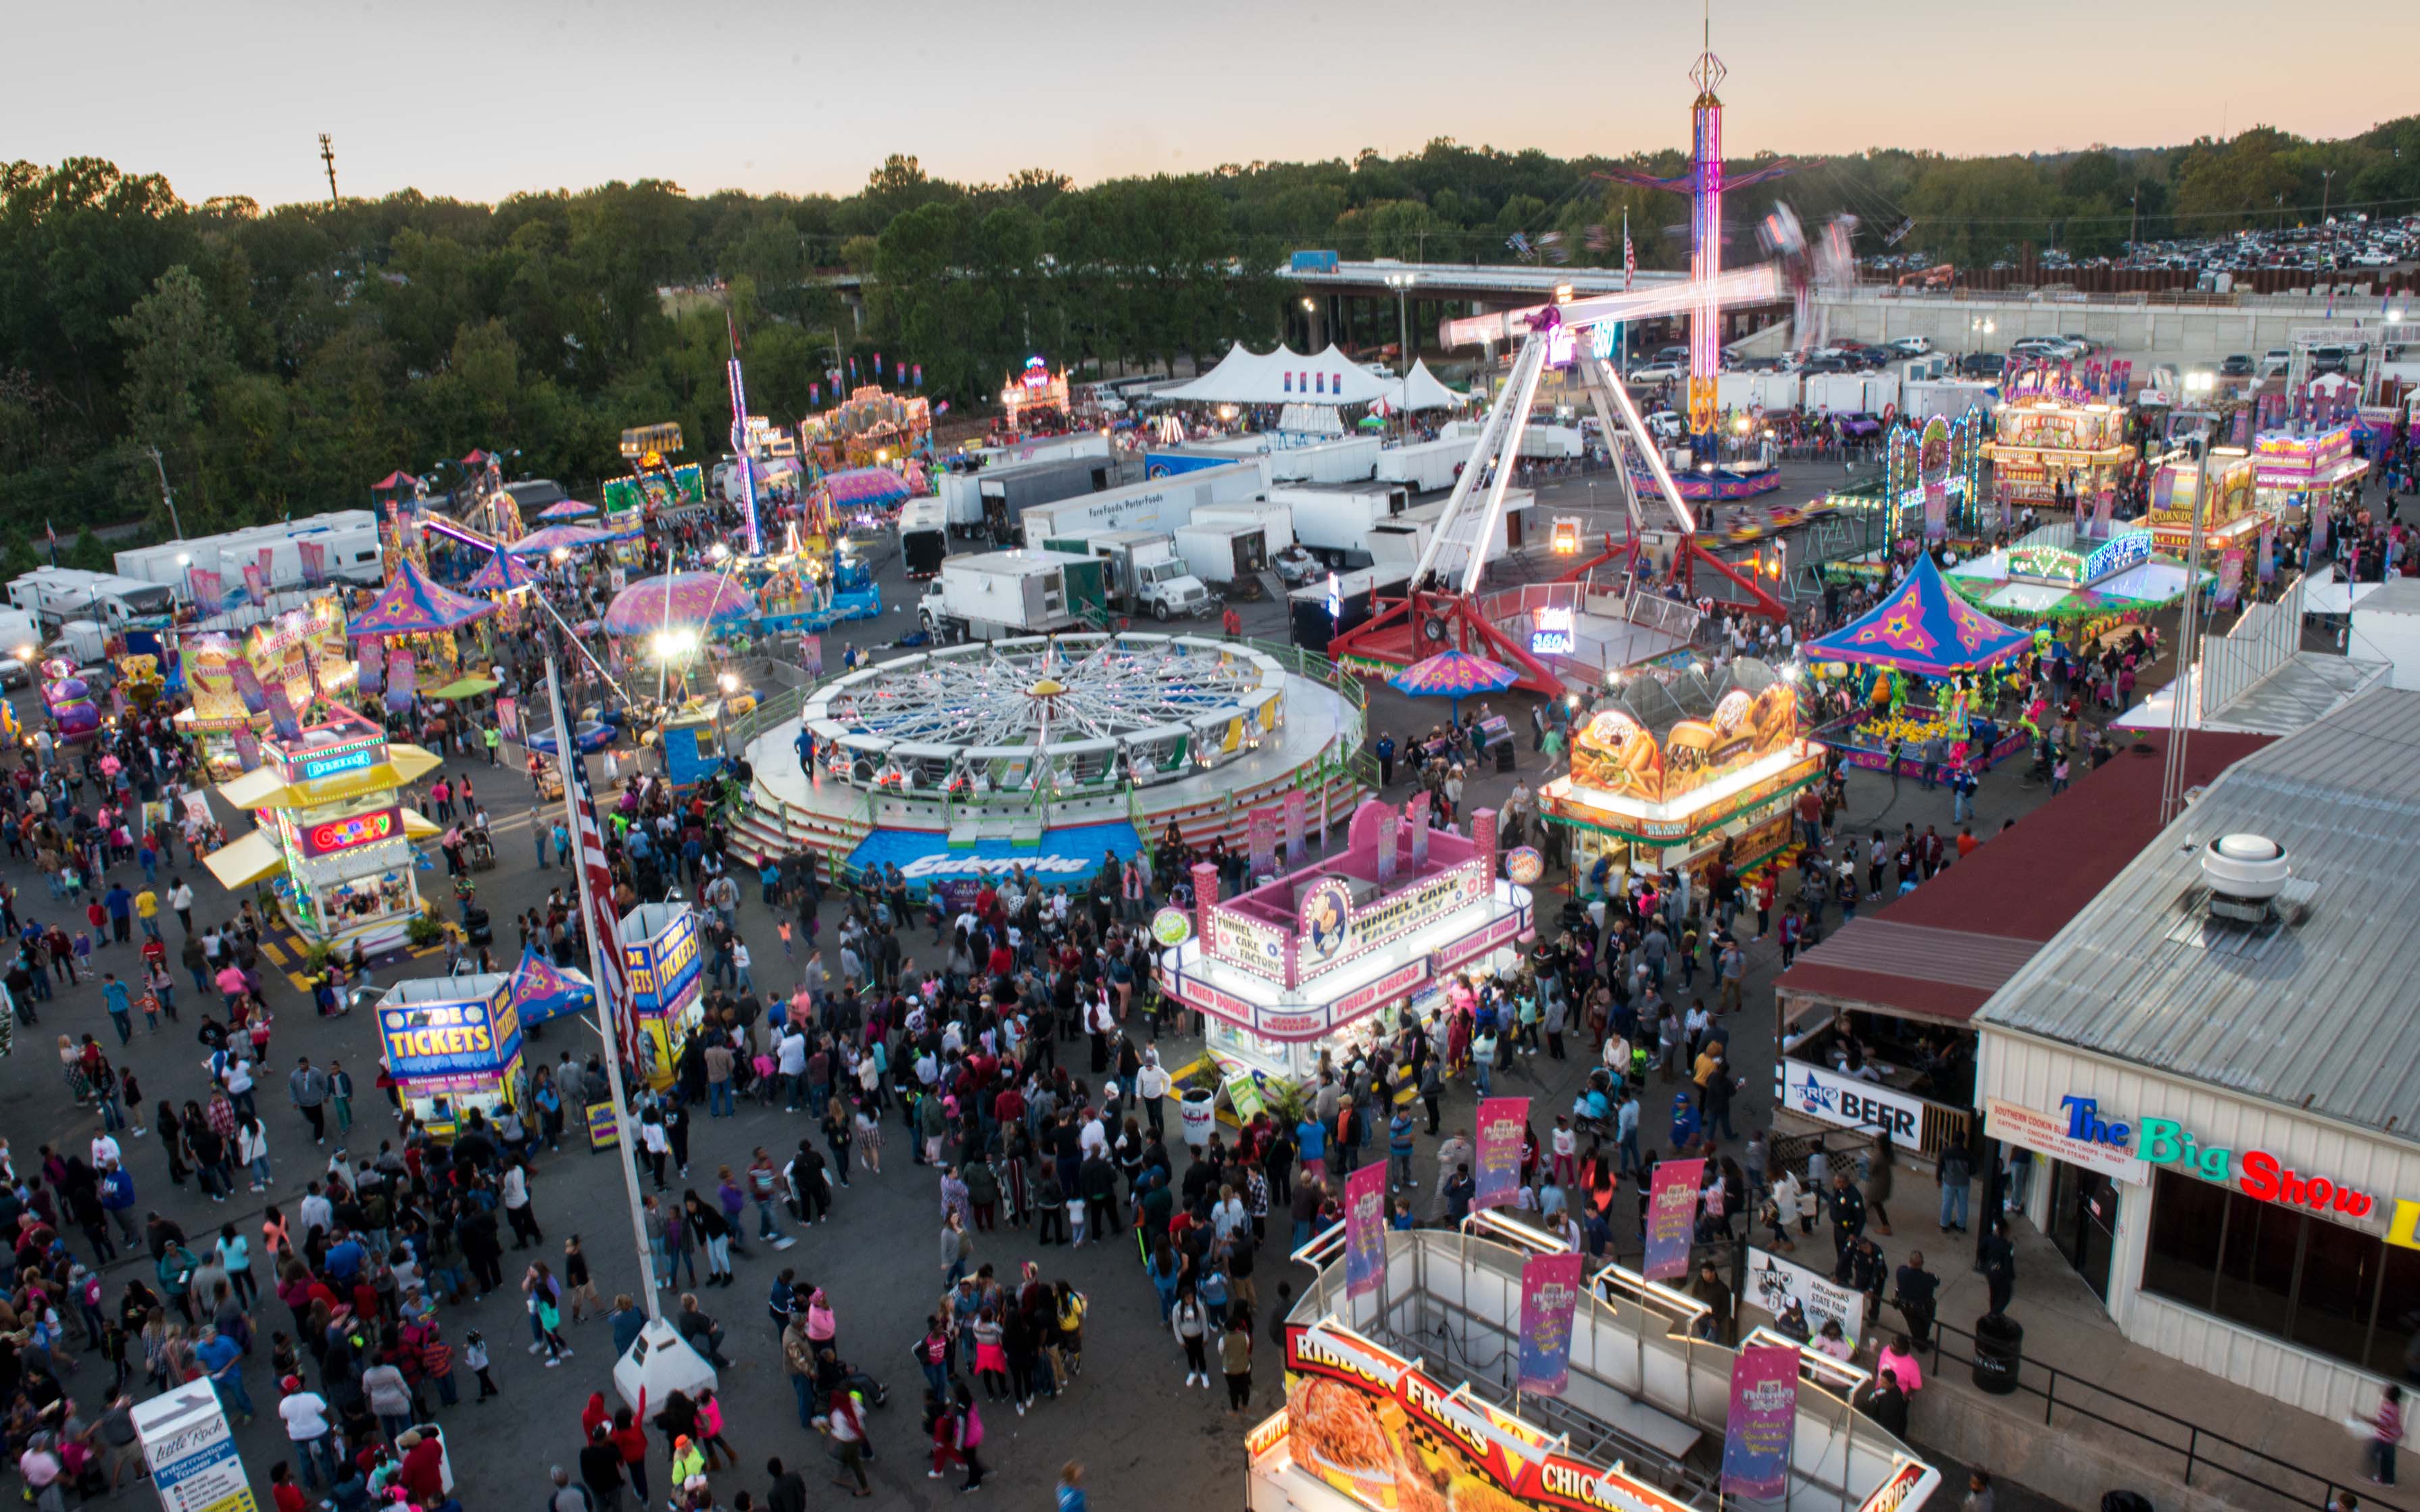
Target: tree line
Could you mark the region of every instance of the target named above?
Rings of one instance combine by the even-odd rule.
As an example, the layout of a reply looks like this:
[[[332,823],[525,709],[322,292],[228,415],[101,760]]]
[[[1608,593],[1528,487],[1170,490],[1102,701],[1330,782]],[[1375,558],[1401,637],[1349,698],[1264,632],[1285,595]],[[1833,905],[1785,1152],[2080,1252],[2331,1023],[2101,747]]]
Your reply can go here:
[[[69,543],[91,524],[133,521],[164,535],[163,476],[189,535],[367,501],[366,486],[394,467],[451,481],[442,460],[481,446],[515,452],[509,471],[583,486],[614,470],[621,428],[671,419],[683,424],[694,455],[719,450],[728,428],[726,320],[741,333],[752,409],[787,422],[831,399],[830,371],[921,364],[927,395],[963,409],[983,404],[1029,352],[1079,367],[1164,364],[1280,334],[1288,291],[1274,270],[1291,249],[1332,248],[1350,257],[1617,266],[1625,217],[1641,267],[1684,265],[1683,201],[1596,177],[1607,167],[1678,176],[1687,164],[1679,147],[1618,160],[1502,150],[1439,139],[1404,157],[1249,163],[1082,187],[1040,168],[998,183],[954,184],[894,155],[852,195],[690,194],[659,179],[517,195],[488,206],[418,193],[264,208],[240,197],[186,203],[165,179],[91,159],[0,168],[0,569],[32,562],[47,522]],[[2399,214],[2420,204],[2420,116],[2338,141],[2311,142],[2266,128],[2175,147],[1977,159],[1889,149],[1810,162],[1731,199],[1731,261],[1753,255],[1753,226],[1774,202],[1789,202],[1810,225],[1854,214],[1861,254],[1891,249],[1973,267],[2036,246],[2109,255],[2126,241],[2310,222],[2323,194],[2340,208]],[[833,279],[862,280],[862,321]],[[86,540],[65,555],[96,562],[107,553]]]

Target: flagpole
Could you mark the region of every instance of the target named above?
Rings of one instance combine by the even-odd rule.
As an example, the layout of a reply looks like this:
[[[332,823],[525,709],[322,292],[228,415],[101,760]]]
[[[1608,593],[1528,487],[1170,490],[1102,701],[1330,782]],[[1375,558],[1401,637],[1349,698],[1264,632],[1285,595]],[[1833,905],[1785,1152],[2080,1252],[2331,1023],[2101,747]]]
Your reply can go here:
[[[644,1296],[650,1321],[661,1320],[659,1288],[646,1234],[633,1146],[634,1126],[628,1117],[619,1039],[612,1029],[629,1005],[611,1001],[613,977],[605,970],[600,950],[619,948],[619,940],[600,941],[594,922],[598,917],[585,861],[573,866],[597,1010],[595,1027],[605,1047],[604,1060],[614,1114],[621,1167],[636,1254],[642,1273]],[[546,681],[559,753],[566,763],[585,760],[573,743],[566,717],[555,660],[550,656],[546,661]],[[563,785],[566,823],[576,838],[581,832],[575,795],[577,786],[567,771]]]

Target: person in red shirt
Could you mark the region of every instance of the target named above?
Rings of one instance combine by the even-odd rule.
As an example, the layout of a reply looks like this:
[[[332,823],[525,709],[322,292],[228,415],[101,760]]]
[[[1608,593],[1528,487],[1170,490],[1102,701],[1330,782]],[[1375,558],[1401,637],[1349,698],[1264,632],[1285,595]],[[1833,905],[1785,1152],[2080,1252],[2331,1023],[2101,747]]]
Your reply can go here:
[[[292,1481],[289,1467],[284,1460],[271,1466],[270,1476],[274,1512],[302,1512],[307,1504],[303,1492]]]
[[[416,1430],[408,1430],[397,1439],[397,1446],[404,1451],[400,1473],[400,1481],[414,1501],[423,1506],[434,1507],[444,1500],[442,1462],[442,1448],[434,1437],[424,1438]]]

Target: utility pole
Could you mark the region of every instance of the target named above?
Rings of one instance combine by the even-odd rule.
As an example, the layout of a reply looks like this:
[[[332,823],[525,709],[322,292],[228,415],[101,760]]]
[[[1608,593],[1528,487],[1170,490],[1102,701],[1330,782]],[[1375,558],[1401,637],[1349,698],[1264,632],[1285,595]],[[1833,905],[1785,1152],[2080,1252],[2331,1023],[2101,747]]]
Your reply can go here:
[[[170,515],[177,540],[184,539],[174,498],[164,472],[164,464],[160,451],[155,445],[147,448],[155,465],[159,478],[163,502]]]
[[[2333,271],[2334,266],[2334,240],[2333,226],[2328,217],[2334,168],[2322,169],[2323,189],[2322,227],[2325,243],[2327,267]]]
[[[331,208],[338,206],[341,201],[337,189],[332,137],[330,133],[322,132],[318,135],[320,153],[329,187]]]

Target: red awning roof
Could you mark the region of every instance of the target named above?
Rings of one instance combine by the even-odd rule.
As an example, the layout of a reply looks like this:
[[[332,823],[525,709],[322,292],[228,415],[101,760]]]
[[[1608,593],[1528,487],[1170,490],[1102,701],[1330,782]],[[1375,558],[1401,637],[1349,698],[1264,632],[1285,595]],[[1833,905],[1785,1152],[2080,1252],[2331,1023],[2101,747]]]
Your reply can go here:
[[[489,458],[488,454],[479,449],[474,449],[460,459],[463,466],[474,468],[484,466]]]
[[[418,479],[398,470],[392,472],[373,486],[376,489],[396,489],[416,486]]]
[[[2070,791],[2018,821],[1931,882],[1838,930],[1795,962],[1776,981],[1786,1019],[1792,1006],[1834,1004],[1922,1019],[1964,1024],[2008,979],[2156,838],[2166,733],[2149,733],[2147,748],[2124,748],[2104,766],[2079,779]],[[2205,785],[2229,765],[2272,742],[2268,735],[2197,731],[2188,748],[2186,786]]]

